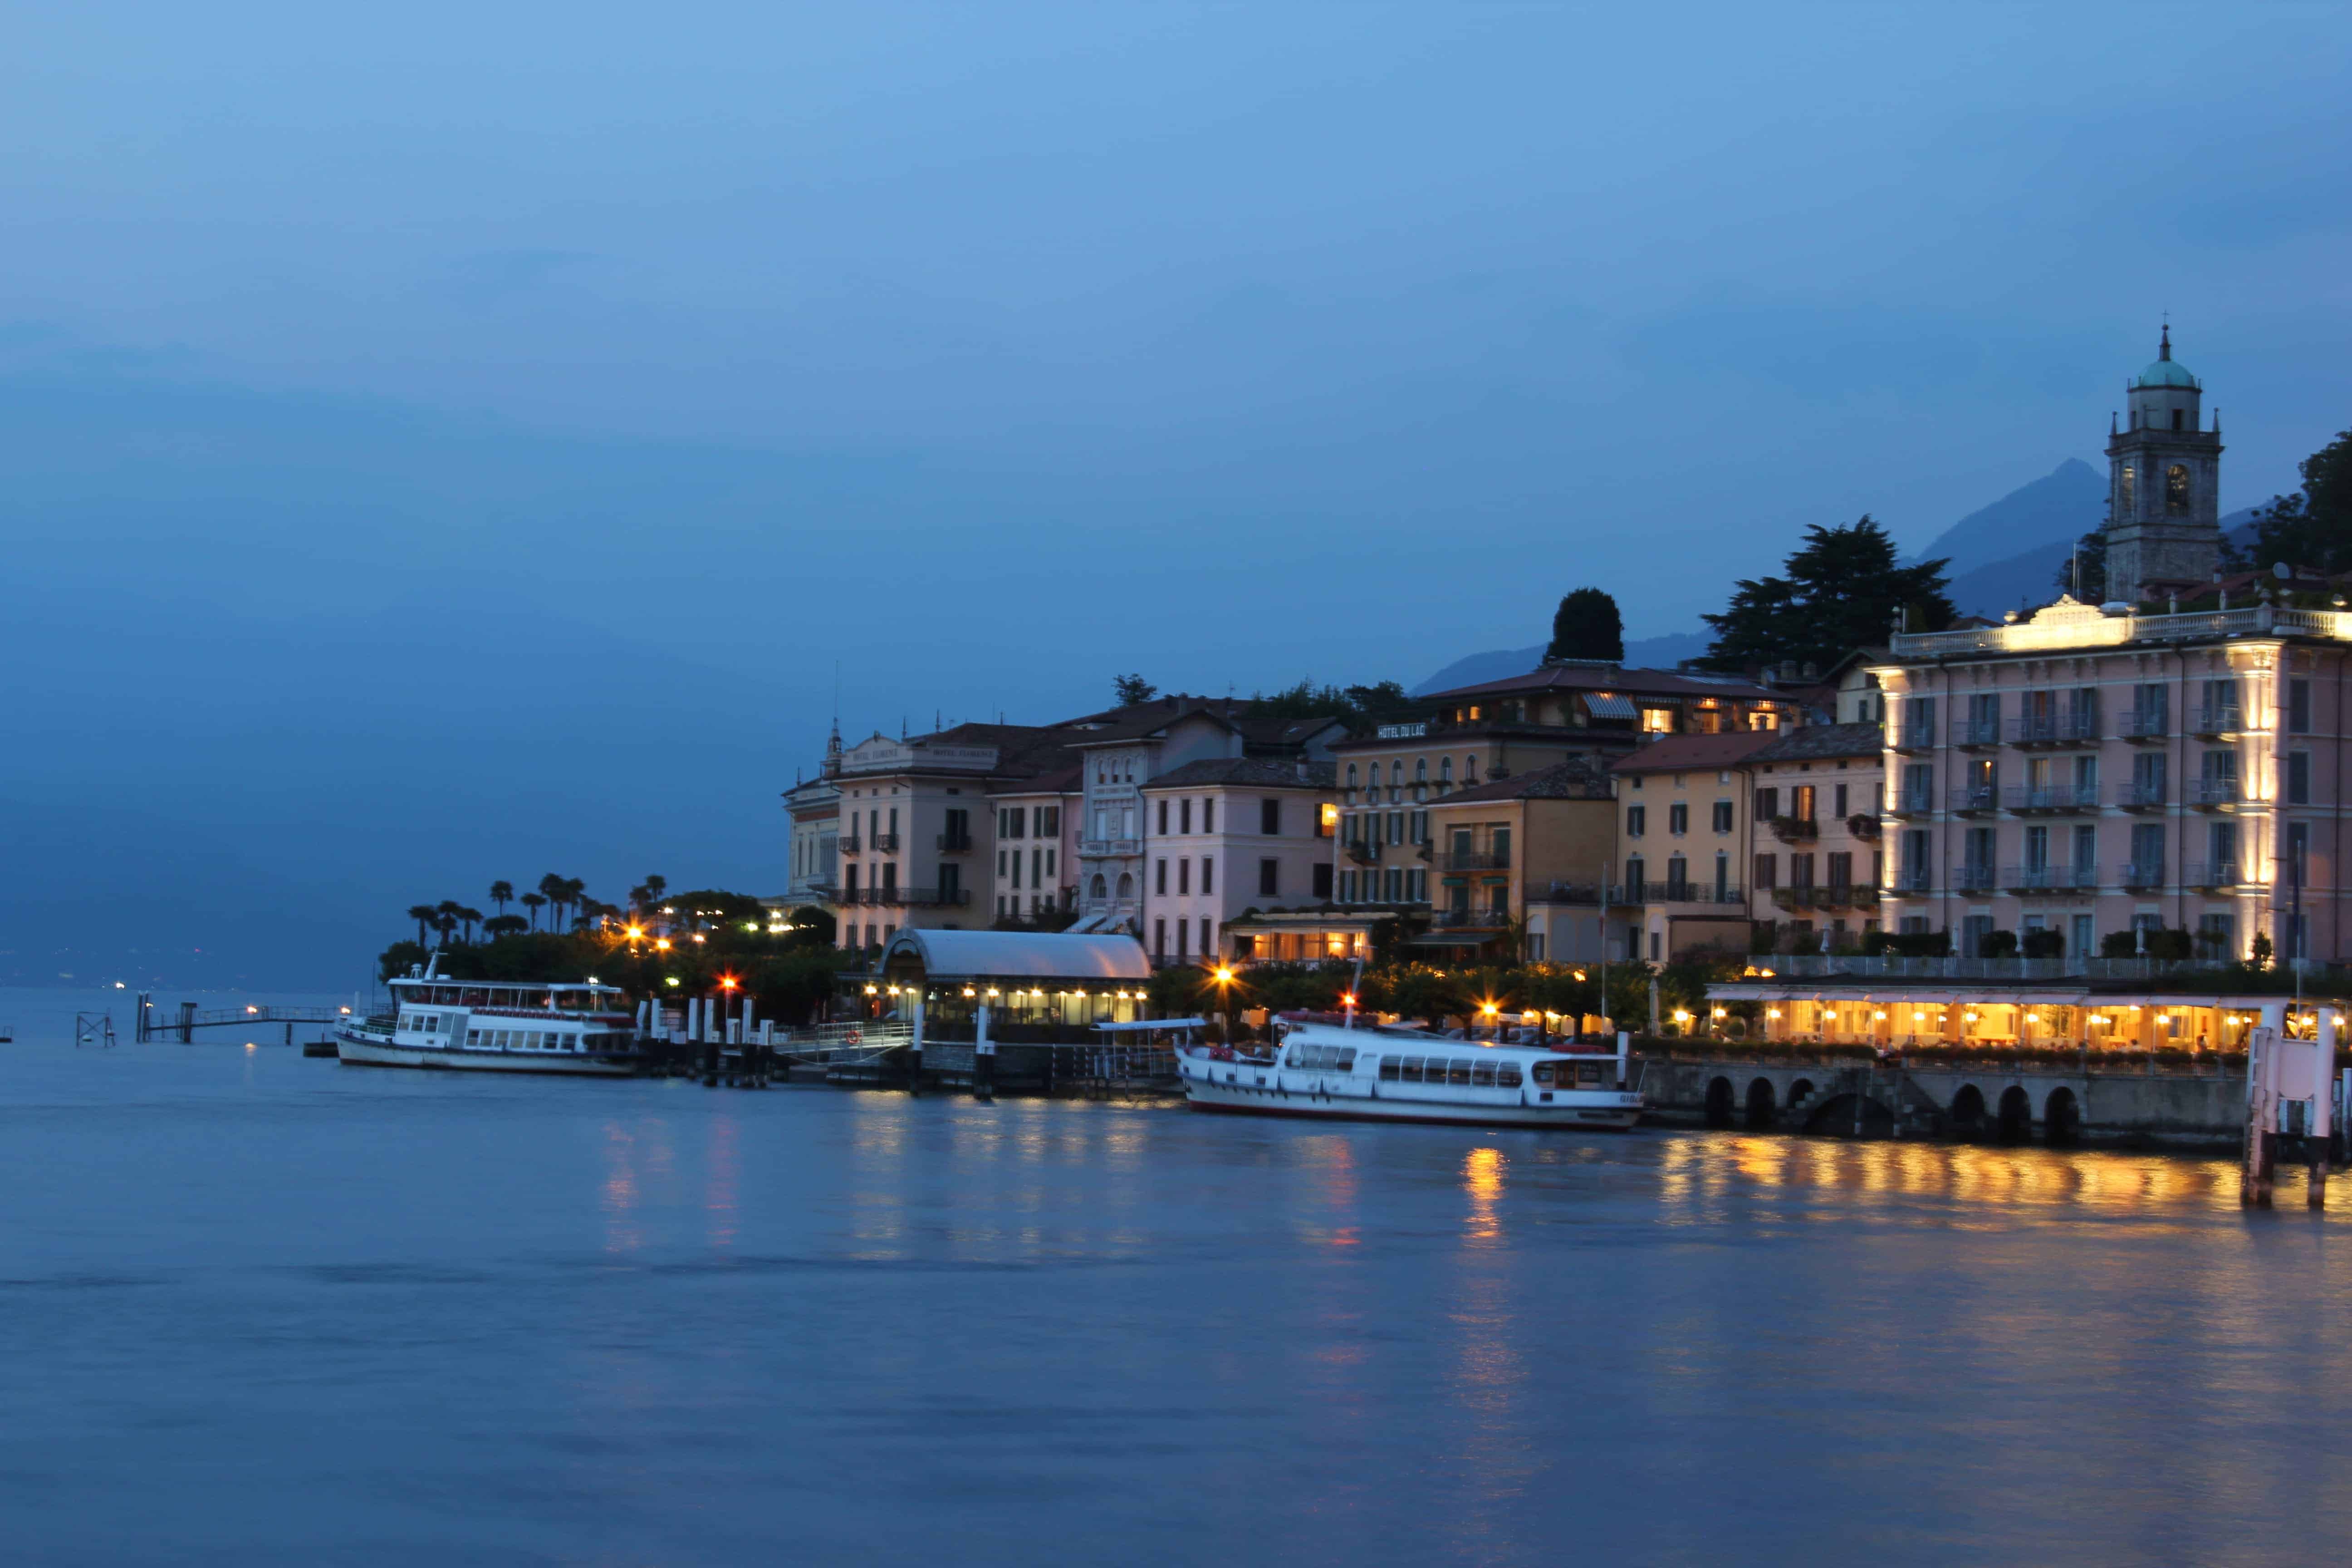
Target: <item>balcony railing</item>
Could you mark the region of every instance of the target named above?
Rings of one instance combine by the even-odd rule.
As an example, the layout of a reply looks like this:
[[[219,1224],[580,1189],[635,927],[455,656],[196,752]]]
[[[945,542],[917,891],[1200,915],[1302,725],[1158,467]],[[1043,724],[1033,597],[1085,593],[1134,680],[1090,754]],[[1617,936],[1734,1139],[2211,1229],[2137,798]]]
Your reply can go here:
[[[837,847],[842,854],[859,854],[863,848],[862,842],[858,836],[852,834],[840,837],[837,841]]]
[[[1999,745],[2001,739],[2000,721],[1996,719],[1955,719],[1952,727],[1952,744],[1957,748],[1966,749]]]
[[[1996,886],[1995,874],[1991,867],[1977,865],[1964,865],[1953,873],[1954,890],[1965,892],[1986,891]]]
[[[1947,657],[1964,654],[2039,652],[2116,646],[2134,641],[2189,641],[2224,638],[2235,636],[2298,635],[2352,641],[2352,611],[2297,610],[2262,605],[2252,608],[2143,616],[2072,616],[2055,625],[2022,624],[1935,633],[1898,634],[1891,638],[1892,652],[1898,658]]]
[[[1746,902],[1739,885],[1669,881],[1625,882],[1621,901],[1630,904],[1654,904],[1683,903],[1727,906],[1738,906]]]
[[[1898,870],[1895,873],[1891,890],[1896,893],[1914,896],[1928,894],[1933,891],[1933,874],[1931,870],[1921,868]]]
[[[2242,880],[2242,868],[2234,859],[2219,861],[2189,862],[2184,865],[2183,883],[2185,887],[2200,889],[2224,889],[2239,886]]]
[[[2099,737],[2099,724],[2095,716],[2081,714],[2029,714],[2011,719],[2010,725],[2010,743],[2021,746],[2041,745],[2068,745],[2095,742]]]
[[[2071,953],[2053,958],[1948,956],[1911,957],[1894,955],[1831,954],[1759,956],[1750,961],[1759,973],[1749,982],[1765,980],[1762,971],[1770,970],[1772,979],[1812,978],[1836,975],[1921,979],[2030,980],[2082,976],[2097,979],[2144,980],[2214,965],[2212,961],[2176,962],[2140,957],[2113,958]]]
[[[1824,886],[1777,889],[1772,895],[1774,905],[1782,910],[1831,910],[1875,908],[1880,891],[1874,886],[1832,884]]]
[[[1349,858],[1360,865],[1370,865],[1378,857],[1378,847],[1362,840],[1349,840],[1343,845],[1344,851]]]
[[[1817,818],[1790,816],[1771,817],[1769,824],[1772,832],[1780,842],[1791,844],[1810,842],[1819,837],[1819,826]]]
[[[2146,711],[2136,710],[2124,713],[2119,719],[2117,731],[2121,738],[2135,742],[2163,740],[2168,737],[2168,715],[2162,711]]]
[[[2165,864],[2161,859],[2151,862],[2127,862],[2123,866],[2121,881],[2126,889],[2139,889],[2160,888],[2165,884]]]
[[[1897,752],[1915,752],[1933,751],[1937,743],[1933,724],[1908,723],[1898,721],[1888,725],[1885,731],[1888,748]]]
[[[901,846],[900,836],[895,833],[883,833],[872,835],[871,847],[877,854],[893,854],[898,852]]]
[[[2201,808],[2212,808],[2235,805],[2241,802],[2240,782],[2232,779],[2199,779],[2189,784],[2189,804]]]
[[[937,836],[937,847],[940,853],[968,853],[973,848],[973,839],[968,833],[944,832]]]
[[[1899,816],[1926,816],[1934,812],[1934,800],[1931,791],[1907,788],[1897,792],[1889,799],[1888,815]]]
[[[1433,919],[1433,925],[1439,929],[1500,929],[1508,923],[1509,916],[1507,910],[1489,909],[1449,910],[1439,910]]]
[[[2014,786],[2003,790],[2003,807],[2009,811],[2021,813],[2057,812],[2074,812],[2097,809],[2100,804],[2098,787],[2059,784]]]
[[[916,887],[900,889],[901,900],[908,906],[961,907],[969,904],[971,896],[969,890],[960,888],[930,888]]]
[[[2233,705],[2202,705],[2197,710],[2190,732],[2199,736],[2215,736],[2238,733],[2243,730],[2242,710]]]
[[[2119,786],[2116,804],[2120,809],[2136,811],[2160,808],[2166,804],[2167,789],[2162,783],[2151,781],[2134,781]]]
[[[1533,903],[1544,902],[1590,906],[1600,906],[1615,893],[1615,888],[1599,885],[1554,881],[1541,888],[1531,888],[1527,894],[1527,901]]]
[[[1857,838],[1878,839],[1882,833],[1882,824],[1875,814],[1855,814],[1846,818],[1846,826],[1849,834]]]
[[[1965,814],[1993,810],[1999,806],[1999,795],[1995,786],[1985,784],[1958,786],[1949,792],[1949,808],[1953,813]]]
[[[1100,857],[1135,856],[1141,854],[1141,840],[1135,838],[1081,838],[1078,847],[1081,856]]]
[[[1447,852],[1444,868],[1454,871],[1494,870],[1507,869],[1512,862],[1507,852],[1454,850]]]
[[[2001,879],[2001,886],[2021,893],[2063,891],[2095,889],[2098,885],[2097,867],[2091,866],[2053,865],[2021,865],[2006,868]]]

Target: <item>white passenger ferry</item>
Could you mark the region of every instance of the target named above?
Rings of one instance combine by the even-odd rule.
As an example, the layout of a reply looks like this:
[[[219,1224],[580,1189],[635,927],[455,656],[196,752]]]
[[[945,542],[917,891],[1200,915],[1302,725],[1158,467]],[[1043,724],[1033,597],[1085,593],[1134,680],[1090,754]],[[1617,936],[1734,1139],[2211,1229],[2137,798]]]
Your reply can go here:
[[[1189,1104],[1195,1110],[1293,1116],[1503,1126],[1626,1129],[1637,1123],[1644,1105],[1638,1089],[1621,1081],[1622,1063],[1615,1056],[1583,1055],[1474,1040],[1452,1040],[1417,1031],[1307,1025],[1289,1031],[1276,1052],[1254,1057],[1244,1048],[1189,1045],[1180,1049],[1177,1063]]]
[[[334,1037],[340,1060],[352,1064],[488,1071],[623,1075],[637,1072],[644,1060],[624,993],[617,987],[589,983],[525,983],[455,980],[435,974],[435,964],[389,982],[393,1006],[383,1013],[337,1027]]]

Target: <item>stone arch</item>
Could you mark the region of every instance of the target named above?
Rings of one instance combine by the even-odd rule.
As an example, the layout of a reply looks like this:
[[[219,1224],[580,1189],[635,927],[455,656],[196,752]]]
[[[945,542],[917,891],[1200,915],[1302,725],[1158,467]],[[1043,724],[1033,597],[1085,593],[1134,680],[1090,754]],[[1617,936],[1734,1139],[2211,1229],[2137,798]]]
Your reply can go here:
[[[1774,1126],[1776,1107],[1774,1088],[1769,1079],[1759,1077],[1752,1080],[1747,1089],[1745,1110],[1745,1124],[1749,1131],[1769,1131]]]
[[[1965,1084],[1955,1096],[1948,1112],[1950,1125],[1957,1135],[1967,1138],[1980,1137],[1985,1131],[1988,1110],[1986,1099],[1980,1088],[1973,1084]]]
[[[2055,1147],[2074,1144],[2079,1136],[2081,1118],[2078,1100],[2072,1089],[2062,1086],[2051,1091],[2045,1101],[2043,1119],[2045,1141]]]
[[[1876,1098],[1850,1091],[1832,1095],[1806,1116],[1804,1125],[1806,1131],[1834,1136],[1873,1138],[1893,1136],[1895,1122],[1892,1111]]]
[[[2000,1141],[2005,1143],[2023,1142],[2030,1134],[2032,1110],[2029,1094],[2021,1086],[2012,1085],[2002,1092],[1998,1106],[1997,1131]]]
[[[1118,881],[1118,898],[1123,901],[1131,901],[1135,895],[1135,879],[1131,872],[1122,872]]]
[[[1814,1091],[1816,1086],[1808,1079],[1799,1078],[1790,1084],[1787,1098],[1787,1107],[1792,1112],[1799,1110]]]
[[[1705,1100],[1705,1123],[1711,1128],[1727,1128],[1732,1126],[1734,1118],[1734,1090],[1730,1079],[1718,1076],[1710,1080],[1706,1088]]]
[[[1093,876],[1090,887],[1090,898],[1097,902],[1108,900],[1108,889],[1105,877],[1099,872]]]

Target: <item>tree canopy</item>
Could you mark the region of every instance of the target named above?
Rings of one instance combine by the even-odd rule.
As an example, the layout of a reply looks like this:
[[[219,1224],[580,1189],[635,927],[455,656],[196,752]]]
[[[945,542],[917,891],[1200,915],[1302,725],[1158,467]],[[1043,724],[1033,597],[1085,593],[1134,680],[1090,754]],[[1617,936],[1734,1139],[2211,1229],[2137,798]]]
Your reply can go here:
[[[1553,618],[1551,639],[1545,658],[1620,661],[1624,656],[1622,614],[1612,594],[1591,586],[1575,589],[1561,599]]]
[[[1728,672],[1794,660],[1827,667],[1856,647],[1883,645],[1899,611],[1908,630],[1937,630],[1948,626],[1957,613],[1947,593],[1946,558],[1902,566],[1893,540],[1867,513],[1851,526],[1807,528],[1804,543],[1786,559],[1784,575],[1738,581],[1726,612],[1703,616],[1716,636],[1701,667]]]
[[[1307,677],[1292,687],[1271,694],[1256,693],[1251,698],[1250,711],[1260,716],[1297,719],[1329,716],[1345,720],[1351,729],[1363,729],[1380,718],[1409,708],[1411,700],[1400,683],[1391,679],[1369,685],[1318,685]]]
[[[1158,688],[1139,673],[1117,676],[1114,681],[1116,703],[1119,706],[1139,705],[1151,700],[1158,695]]]
[[[2279,562],[2316,568],[2330,574],[2352,569],[2352,430],[2347,430],[2298,465],[2304,486],[2297,494],[2275,497],[2256,517],[2252,554],[2253,566],[2266,568]]]
[[[2105,603],[2107,591],[2106,560],[2107,547],[2105,529],[2095,529],[2080,536],[2074,550],[2053,574],[2053,584],[2060,592],[2070,595],[2079,602],[2095,605]]]

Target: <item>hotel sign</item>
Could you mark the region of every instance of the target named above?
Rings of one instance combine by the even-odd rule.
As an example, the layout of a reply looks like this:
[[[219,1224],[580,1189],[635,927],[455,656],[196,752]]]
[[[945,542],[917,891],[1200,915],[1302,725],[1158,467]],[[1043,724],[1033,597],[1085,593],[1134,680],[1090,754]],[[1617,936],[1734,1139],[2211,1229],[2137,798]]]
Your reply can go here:
[[[843,766],[845,773],[870,773],[940,767],[975,771],[990,771],[999,763],[999,748],[919,745],[873,740],[851,750],[845,755]]]

